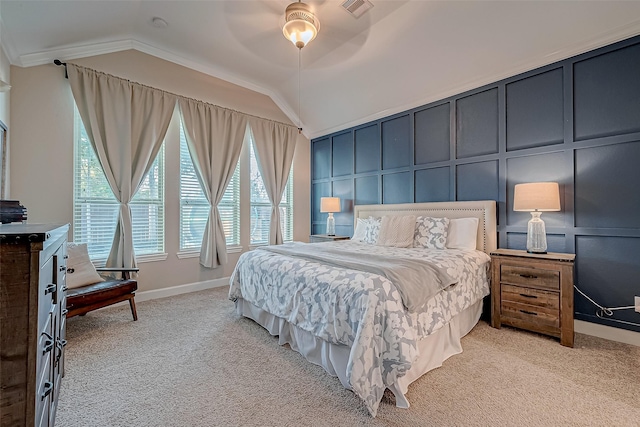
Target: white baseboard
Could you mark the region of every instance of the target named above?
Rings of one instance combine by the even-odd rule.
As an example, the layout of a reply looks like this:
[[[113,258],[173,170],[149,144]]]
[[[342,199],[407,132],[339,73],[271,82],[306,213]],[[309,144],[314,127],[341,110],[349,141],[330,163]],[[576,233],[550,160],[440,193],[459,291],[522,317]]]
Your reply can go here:
[[[136,302],[140,302],[155,299],[161,298],[208,289],[225,286],[229,285],[229,277],[216,279],[192,283],[159,289],[137,292],[135,297]]]
[[[574,328],[575,332],[598,337],[610,340],[638,346],[640,346],[640,333],[623,329],[593,323],[579,320],[574,320]]]

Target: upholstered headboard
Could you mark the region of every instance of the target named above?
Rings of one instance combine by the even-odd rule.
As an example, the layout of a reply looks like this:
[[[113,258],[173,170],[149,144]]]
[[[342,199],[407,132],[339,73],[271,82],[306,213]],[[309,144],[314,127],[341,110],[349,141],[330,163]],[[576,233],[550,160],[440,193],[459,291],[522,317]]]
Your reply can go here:
[[[354,228],[358,218],[379,217],[386,215],[410,215],[455,218],[477,217],[479,221],[476,243],[476,248],[488,254],[497,248],[497,214],[495,201],[460,201],[458,202],[438,202],[403,204],[359,205],[354,206]]]

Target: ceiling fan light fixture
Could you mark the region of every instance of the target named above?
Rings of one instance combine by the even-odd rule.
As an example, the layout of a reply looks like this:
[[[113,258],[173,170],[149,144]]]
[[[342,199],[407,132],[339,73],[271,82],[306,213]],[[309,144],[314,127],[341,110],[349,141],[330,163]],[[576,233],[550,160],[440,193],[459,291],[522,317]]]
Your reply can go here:
[[[284,36],[300,49],[304,47],[317,36],[320,27],[320,23],[307,4],[300,2],[290,4],[286,9],[285,14],[285,23],[283,27],[283,32]]]

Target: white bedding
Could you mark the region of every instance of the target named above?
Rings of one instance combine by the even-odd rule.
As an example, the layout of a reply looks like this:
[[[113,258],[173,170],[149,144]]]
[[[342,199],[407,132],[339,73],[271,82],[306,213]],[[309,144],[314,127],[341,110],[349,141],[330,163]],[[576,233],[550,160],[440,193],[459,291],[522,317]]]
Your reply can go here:
[[[432,297],[420,312],[410,313],[404,307],[398,291],[391,281],[380,275],[339,267],[324,265],[316,261],[282,255],[259,249],[245,253],[240,257],[230,281],[230,299],[248,303],[337,348],[343,347],[348,350],[345,378],[348,385],[365,403],[371,414],[375,416],[379,403],[386,387],[397,393],[398,380],[410,370],[419,357],[419,342],[447,325],[455,316],[474,306],[489,292],[488,275],[489,256],[478,250],[438,250],[418,248],[393,248],[346,241],[315,244],[328,246],[335,245],[366,257],[370,253],[392,256],[402,255],[414,260],[428,260],[444,268],[458,282]]]

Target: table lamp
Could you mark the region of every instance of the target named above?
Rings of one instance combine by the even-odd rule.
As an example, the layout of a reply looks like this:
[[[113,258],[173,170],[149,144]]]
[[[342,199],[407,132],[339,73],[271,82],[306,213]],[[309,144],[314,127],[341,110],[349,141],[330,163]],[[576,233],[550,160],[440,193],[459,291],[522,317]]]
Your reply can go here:
[[[333,216],[333,212],[340,212],[340,198],[336,197],[321,197],[321,202],[320,213],[329,213],[327,220],[326,234],[330,236],[335,236],[335,220]]]
[[[514,190],[514,200],[513,211],[529,211],[533,217],[528,221],[526,250],[530,253],[535,253],[544,254],[547,250],[546,232],[544,222],[541,218],[541,213],[545,211],[560,211],[559,185],[555,182],[538,182],[532,183],[516,184]]]

